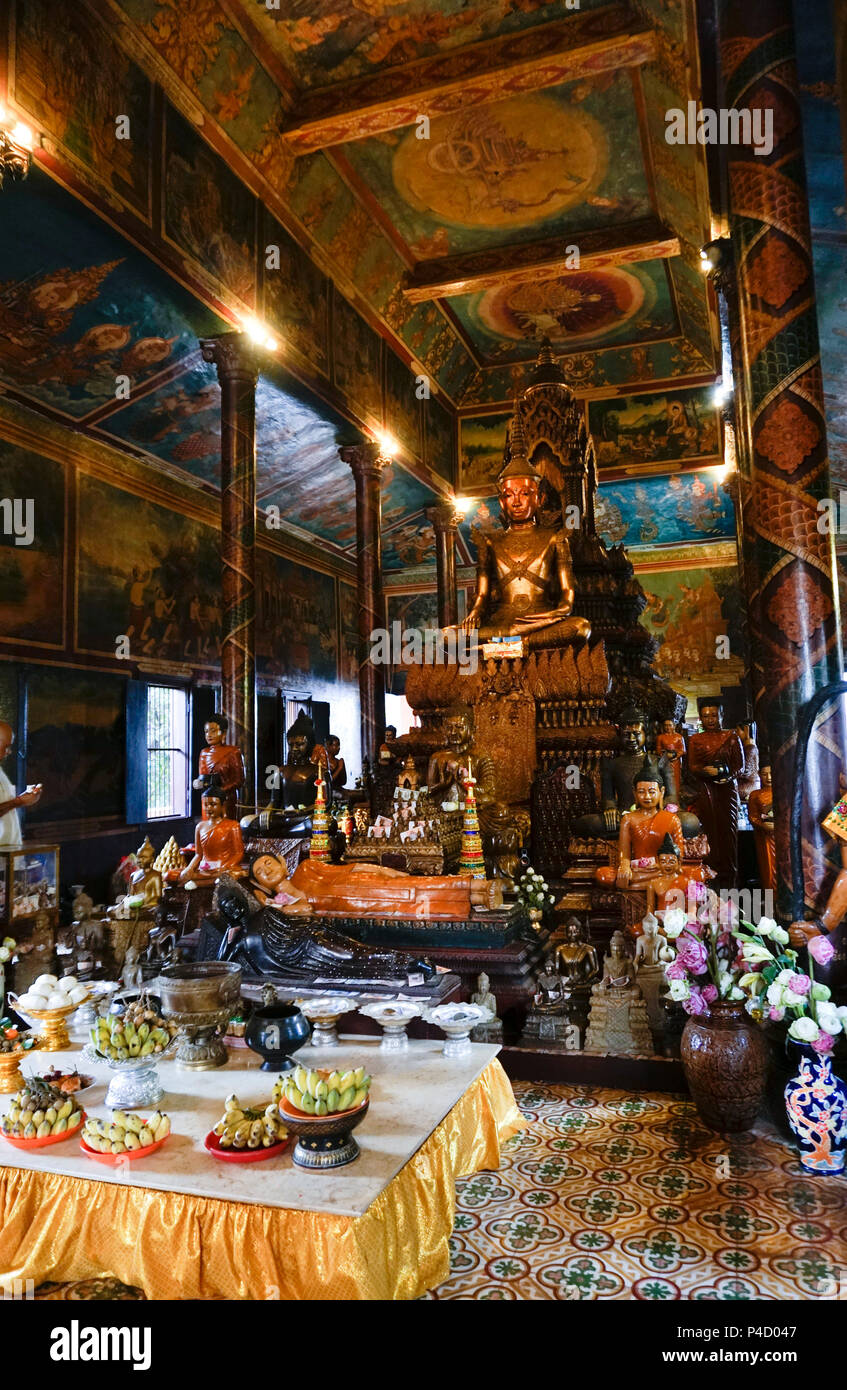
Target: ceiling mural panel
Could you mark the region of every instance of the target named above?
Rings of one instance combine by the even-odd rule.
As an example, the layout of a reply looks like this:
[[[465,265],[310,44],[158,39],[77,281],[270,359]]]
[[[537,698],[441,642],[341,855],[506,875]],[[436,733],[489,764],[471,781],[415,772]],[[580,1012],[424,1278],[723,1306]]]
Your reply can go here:
[[[220,395],[215,367],[202,361],[198,353],[185,372],[103,419],[97,427],[104,435],[143,450],[153,459],[179,469],[196,480],[215,488],[220,486]]]
[[[283,338],[287,347],[292,346],[313,367],[326,376],[329,370],[329,282],[306,253],[270,215],[265,215],[260,252],[264,262],[263,284],[264,298],[264,315],[268,322]]]
[[[133,392],[158,373],[181,362],[196,349],[198,335],[220,331],[220,321],[125,240],[35,168],[26,182],[4,190],[4,206],[8,214],[0,223],[0,266],[14,271],[8,280],[0,268],[0,308],[3,330],[0,334],[0,378],[32,399],[78,419],[116,400],[117,377],[128,376]]]
[[[417,260],[534,240],[553,235],[569,236],[647,215],[651,209],[630,75],[609,73],[597,78],[476,107],[432,119],[428,139],[420,139],[417,125],[343,146],[346,157],[372,193]]]
[[[451,299],[450,304],[484,362],[531,361],[537,356],[539,342],[547,335],[556,354],[621,342],[642,342],[670,336],[679,331],[665,261],[656,261],[624,267],[580,271],[557,278],[501,287]]]
[[[667,546],[710,540],[734,539],[736,532],[733,504],[722,486],[723,470],[718,466],[691,473],[601,484],[596,497],[595,508],[597,531],[608,545],[623,543],[628,550],[646,546]]]

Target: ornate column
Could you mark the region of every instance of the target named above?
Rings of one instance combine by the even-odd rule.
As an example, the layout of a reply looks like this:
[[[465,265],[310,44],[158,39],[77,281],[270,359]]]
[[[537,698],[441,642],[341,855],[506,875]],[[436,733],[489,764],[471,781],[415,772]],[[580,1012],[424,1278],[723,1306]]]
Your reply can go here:
[[[446,503],[427,510],[427,516],[435,530],[438,604],[438,620],[441,627],[452,626],[458,622],[455,543],[459,517],[452,504]]]
[[[726,106],[773,119],[773,151],[758,155],[752,145],[735,144],[726,148],[730,222],[737,286],[737,351],[740,367],[739,449],[745,547],[744,574],[754,639],[754,690],[757,696],[756,716],[766,730],[773,776],[778,911],[789,918],[791,885],[788,839],[793,757],[799,709],[818,688],[841,675],[841,643],[833,537],[819,523],[818,501],[831,495],[791,0],[758,0],[754,5],[721,0],[720,44]],[[841,728],[837,708],[826,707],[810,742],[806,771],[804,835],[805,896],[809,906],[821,906],[828,869],[820,821],[837,799]]]
[[[201,341],[203,358],[216,365],[221,394],[221,493],[222,635],[221,660],[222,708],[229,721],[229,741],[240,744],[245,765],[244,801],[256,805],[255,576],[256,452],[255,431],[255,394],[259,371],[259,357],[256,347],[244,333],[231,332]]]
[[[362,737],[362,754],[373,766],[385,728],[385,670],[371,660],[371,633],[385,627],[381,563],[381,475],[387,459],[382,456],[378,443],[367,443],[339,449],[340,458],[350,465],[355,480],[358,584],[359,682]]]

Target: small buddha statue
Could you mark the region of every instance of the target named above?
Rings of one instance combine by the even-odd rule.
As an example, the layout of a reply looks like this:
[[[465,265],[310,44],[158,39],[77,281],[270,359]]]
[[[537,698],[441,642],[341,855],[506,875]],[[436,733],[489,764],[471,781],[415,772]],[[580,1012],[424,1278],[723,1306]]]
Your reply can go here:
[[[516,823],[508,808],[498,797],[494,759],[474,743],[473,711],[466,705],[456,705],[448,711],[443,724],[446,747],[433,753],[429,762],[427,780],[430,796],[437,804],[454,804],[459,808],[464,805],[466,786],[472,773],[475,780],[475,797],[480,829],[485,836],[494,837]]]
[[[179,875],[179,883],[212,883],[224,872],[238,877],[243,871],[244,847],[239,823],[224,816],[224,801],[218,789],[209,789],[202,794],[204,818],[197,823],[195,833],[195,854],[190,862]]]
[[[574,832],[578,837],[612,839],[618,834],[622,815],[631,807],[633,778],[643,763],[646,751],[646,715],[632,703],[622,710],[617,721],[618,753],[601,759],[601,812],[583,815],[574,824]],[[657,772],[663,795],[663,805],[669,809],[675,808],[685,838],[699,835],[701,827],[697,817],[677,809],[677,791],[674,769],[677,765],[663,754],[656,760]]]
[[[335,734],[329,734],[324,745],[316,744],[309,758],[313,764],[323,766],[326,780],[330,789],[330,795],[343,789],[347,779],[346,766],[344,760],[340,755],[340,739]]]
[[[310,833],[311,825],[308,813],[315,804],[319,765],[311,760],[316,743],[313,722],[302,710],[287,732],[287,761],[278,771],[273,787],[270,805],[256,814],[243,817],[241,821],[242,828],[252,833],[278,835]]]
[[[488,1010],[492,1015],[491,1019],[478,1025],[471,1033],[472,1042],[502,1042],[503,1025],[497,1014],[497,999],[490,991],[490,982],[489,977],[484,971],[477,978],[477,991],[470,996],[472,1003]]]
[[[683,865],[678,844],[669,832],[657,850],[657,871],[646,881],[647,907],[649,913],[663,912],[670,907],[686,908],[691,894],[692,884],[704,884],[714,877],[713,871],[706,865]]]
[[[420,785],[420,775],[417,771],[413,755],[409,754],[405,759],[402,768],[397,777],[397,786],[399,789],[417,791]]]
[[[595,871],[595,877],[598,882],[608,885],[615,883],[619,889],[642,888],[658,871],[658,850],[669,833],[681,855],[683,844],[683,837],[680,819],[675,813],[662,808],[662,783],[660,770],[656,762],[647,756],[633,779],[634,810],[624,812],[620,822],[619,841],[619,856],[617,869],[603,866]]]
[[[569,541],[564,529],[539,524],[541,477],[526,457],[526,445],[521,415],[516,412],[510,430],[510,461],[497,482],[505,522],[503,533],[485,533],[479,538],[476,594],[466,618],[452,631],[477,632],[482,642],[501,637],[521,637],[524,650],[557,647],[587,641],[591,630],[589,620],[572,614],[575,592]]]
[[[647,913],[641,924],[641,931],[637,939],[634,960],[638,983],[645,1000],[654,1046],[657,1051],[662,1047],[665,1016],[661,991],[665,981],[664,966],[673,959],[674,953],[659,930],[659,921],[653,913]]]
[[[609,955],[604,958],[603,979],[592,988],[588,1030],[586,1037],[585,1052],[597,1055],[635,1055],[648,1056],[653,1054],[653,1041],[646,1004],[636,980],[636,966],[627,954],[623,932],[616,931],[611,938]]]
[[[145,840],[136,853],[138,868],[130,875],[128,896],[143,895],[142,911],[154,911],[163,895],[163,876],[154,866],[156,852],[149,838],[145,836]]]
[[[572,916],[565,922],[565,939],[556,946],[554,955],[557,969],[567,992],[585,987],[599,975],[599,964],[595,947],[586,937],[586,930],[578,917]]]
[[[198,761],[198,775],[191,784],[197,790],[204,791],[215,787],[222,793],[227,818],[233,819],[236,814],[237,798],[244,784],[245,773],[242,755],[237,745],[225,743],[229,725],[228,718],[219,712],[207,719],[204,728],[206,746],[201,750]]]

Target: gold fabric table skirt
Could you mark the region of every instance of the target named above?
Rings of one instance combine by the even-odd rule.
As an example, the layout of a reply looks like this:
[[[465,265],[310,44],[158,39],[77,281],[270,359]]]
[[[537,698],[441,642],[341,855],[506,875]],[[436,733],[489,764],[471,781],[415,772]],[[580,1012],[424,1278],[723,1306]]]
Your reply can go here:
[[[134,1188],[36,1171],[0,1167],[0,1282],[31,1278],[34,1282],[76,1280],[107,1274],[142,1289],[151,1299],[352,1300],[414,1299],[449,1276],[449,1239],[454,1225],[456,1176],[500,1166],[500,1144],[526,1127],[501,1064],[493,1060],[362,1217],[343,1217]]]

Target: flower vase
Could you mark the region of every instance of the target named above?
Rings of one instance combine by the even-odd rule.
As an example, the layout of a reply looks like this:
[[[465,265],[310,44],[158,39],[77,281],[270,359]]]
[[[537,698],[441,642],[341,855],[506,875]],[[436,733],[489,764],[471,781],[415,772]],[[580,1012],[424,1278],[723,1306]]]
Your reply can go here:
[[[798,1063],[797,1074],[787,1082],[784,1093],[788,1122],[799,1144],[801,1164],[806,1171],[815,1175],[837,1174],[844,1172],[847,1147],[847,1085],[833,1072],[831,1056],[818,1054],[812,1047],[789,1039]]]
[[[711,1003],[708,1015],[688,1017],[681,1039],[681,1057],[687,1083],[700,1117],[708,1127],[722,1133],[740,1132],[752,1128],[764,1098],[769,1064],[769,1049],[764,1034],[749,1018],[743,1001],[718,1000]]]

